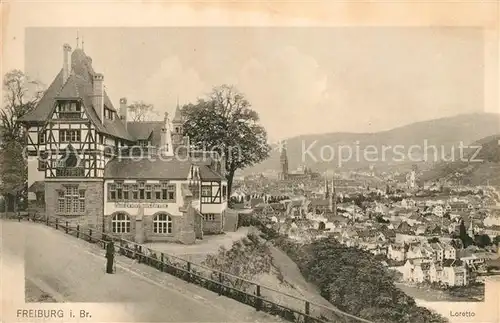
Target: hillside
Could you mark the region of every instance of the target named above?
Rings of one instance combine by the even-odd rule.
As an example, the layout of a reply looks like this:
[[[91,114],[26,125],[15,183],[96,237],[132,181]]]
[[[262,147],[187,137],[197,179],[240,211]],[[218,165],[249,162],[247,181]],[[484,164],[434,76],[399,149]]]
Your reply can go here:
[[[449,155],[452,146],[456,146],[461,142],[465,145],[500,132],[500,115],[491,113],[474,113],[419,122],[386,131],[375,133],[333,133],[297,136],[287,140],[287,151],[290,171],[300,165],[304,164],[320,172],[340,166],[346,169],[365,168],[373,164],[379,170],[389,166],[410,167],[418,160],[427,159],[428,164],[434,162],[443,155]],[[272,169],[279,170],[279,151],[275,150],[267,161],[246,170],[245,173],[262,172]],[[434,155],[432,148],[425,159],[424,146],[434,146],[438,148],[438,154]],[[368,148],[367,152],[376,151],[365,156],[363,150],[369,146],[375,146]],[[350,160],[339,163],[339,154],[343,160]],[[304,154],[309,146],[311,154]],[[351,147],[339,150],[340,146]],[[336,155],[331,158],[331,150]],[[323,148],[323,158],[320,156]]]
[[[319,289],[304,279],[298,267],[285,253],[257,235],[250,234],[240,240],[234,242],[231,248],[221,247],[217,254],[207,256],[203,264],[209,267],[235,275],[260,284],[262,296],[279,304],[302,311],[305,303],[301,299],[306,299],[318,304],[328,307],[333,307],[327,300],[320,295]],[[246,284],[241,281],[226,277],[225,279],[238,289],[253,293],[256,286]],[[331,313],[312,306],[311,311],[317,315],[321,314],[327,316]]]
[[[485,185],[500,186],[500,134],[480,139],[469,146],[472,148],[466,148],[462,154],[463,158],[460,157],[459,151],[455,151],[455,158],[447,162],[442,162],[438,163],[429,171],[424,173],[422,179],[425,180],[447,180],[458,181],[465,185]]]

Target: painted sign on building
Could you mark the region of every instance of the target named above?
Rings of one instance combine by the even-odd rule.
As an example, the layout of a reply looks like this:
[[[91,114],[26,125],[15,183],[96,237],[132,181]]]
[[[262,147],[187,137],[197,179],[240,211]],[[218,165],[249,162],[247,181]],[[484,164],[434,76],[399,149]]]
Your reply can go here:
[[[116,208],[137,208],[141,207],[146,208],[167,208],[168,206],[168,204],[164,203],[131,203],[121,202],[118,202],[114,203]]]

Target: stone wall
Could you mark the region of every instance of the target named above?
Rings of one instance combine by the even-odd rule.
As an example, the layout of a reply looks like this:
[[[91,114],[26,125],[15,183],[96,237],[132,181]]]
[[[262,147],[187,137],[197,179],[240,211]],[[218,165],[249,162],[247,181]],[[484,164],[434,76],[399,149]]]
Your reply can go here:
[[[103,181],[81,181],[77,182],[73,181],[45,181],[45,211],[48,216],[58,218],[63,225],[67,221],[70,225],[75,226],[78,224],[83,227],[86,227],[101,230],[102,226],[103,202]],[[58,194],[57,190],[64,190],[66,185],[77,185],[79,190],[85,190],[85,211],[80,215],[66,215],[57,213]]]
[[[204,220],[203,218],[203,233],[206,234],[219,234],[223,232],[223,220],[224,214],[215,214],[214,216],[214,220]]]
[[[239,214],[238,214],[237,210],[229,210],[225,212],[225,217],[224,226],[223,230],[226,232],[235,232],[238,228],[238,218]]]

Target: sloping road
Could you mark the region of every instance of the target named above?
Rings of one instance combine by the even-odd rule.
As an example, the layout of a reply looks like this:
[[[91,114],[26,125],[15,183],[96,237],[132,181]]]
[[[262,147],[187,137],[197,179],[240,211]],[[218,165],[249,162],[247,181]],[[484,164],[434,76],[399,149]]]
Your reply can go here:
[[[4,252],[9,252],[9,247],[16,240],[25,239],[25,276],[36,284],[38,282],[46,292],[55,294],[56,299],[66,302],[89,302],[136,303],[136,306],[126,306],[131,321],[154,322],[267,322],[278,321],[277,319],[230,299],[226,298],[163,273],[158,272],[154,275],[162,275],[161,281],[145,277],[135,267],[144,265],[123,262],[117,265],[117,273],[112,275],[105,274],[105,260],[102,250],[81,240],[76,239],[52,228],[46,227],[42,224],[7,222],[3,221],[2,239],[11,241],[3,244]]]

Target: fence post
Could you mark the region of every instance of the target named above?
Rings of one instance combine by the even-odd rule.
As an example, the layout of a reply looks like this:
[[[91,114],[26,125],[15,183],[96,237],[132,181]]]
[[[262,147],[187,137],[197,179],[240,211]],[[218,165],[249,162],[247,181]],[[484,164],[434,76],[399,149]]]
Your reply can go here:
[[[309,317],[308,317],[310,314],[310,303],[307,301],[305,301],[305,313],[304,322],[306,323],[310,322]]]
[[[92,242],[92,230],[93,229],[89,228],[89,242]]]
[[[191,282],[191,262],[188,261],[187,264],[187,268],[188,274],[187,279],[188,277],[187,281],[190,282]]]
[[[76,229],[77,230],[76,237],[79,238],[80,232],[80,227],[78,223]]]
[[[256,285],[256,297],[255,307],[257,311],[260,311],[261,307],[261,289],[260,285]]]
[[[46,225],[49,226],[49,217],[50,216],[46,215]]]
[[[65,231],[66,235],[68,232],[68,228],[69,224],[67,220],[66,223]]]
[[[219,296],[222,295],[223,285],[223,279],[222,272],[219,272],[218,275],[219,284],[218,293]]]
[[[55,228],[57,231],[58,227],[58,218],[56,218],[55,224]]]
[[[164,272],[165,270],[164,271],[165,267],[164,258],[164,254],[165,253],[161,252],[161,271]]]

